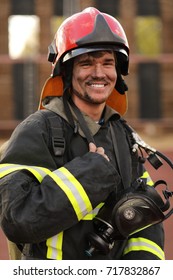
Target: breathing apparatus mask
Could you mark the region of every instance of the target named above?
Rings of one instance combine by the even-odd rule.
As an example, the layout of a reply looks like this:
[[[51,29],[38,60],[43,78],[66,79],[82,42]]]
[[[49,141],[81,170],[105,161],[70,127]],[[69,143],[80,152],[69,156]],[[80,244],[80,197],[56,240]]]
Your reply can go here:
[[[169,198],[172,197],[173,193],[168,189],[167,184],[164,180],[159,180],[152,186],[147,185],[145,181],[140,178],[138,178],[127,190],[123,192],[117,197],[112,193],[96,216],[93,221],[94,225],[94,232],[89,233],[87,237],[90,245],[88,249],[85,251],[86,255],[90,257],[95,253],[108,254],[118,240],[126,240],[131,235],[141,230],[150,226],[161,222],[167,219],[173,213],[173,209],[170,210],[170,203]],[[144,163],[146,159],[149,161],[152,166],[156,169],[163,165],[161,158],[173,169],[173,163],[164,155],[148,145],[138,135],[129,125],[125,124],[131,135],[132,147],[132,151],[134,154],[137,150],[141,152],[141,157],[138,158]],[[162,192],[162,197],[156,189],[156,187],[165,185],[167,187]],[[144,150],[147,155],[145,159],[143,155]]]

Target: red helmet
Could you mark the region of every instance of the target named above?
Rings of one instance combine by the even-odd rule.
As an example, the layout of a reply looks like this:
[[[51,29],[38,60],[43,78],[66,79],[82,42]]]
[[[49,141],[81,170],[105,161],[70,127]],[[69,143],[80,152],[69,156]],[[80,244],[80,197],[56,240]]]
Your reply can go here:
[[[70,83],[70,68],[72,71],[72,63],[68,63],[75,57],[82,54],[95,51],[110,50],[116,52],[117,64],[117,81],[114,89],[108,99],[106,103],[122,115],[126,112],[128,103],[126,94],[127,88],[121,75],[128,75],[129,59],[129,48],[127,39],[124,31],[120,23],[113,17],[107,14],[101,12],[95,8],[89,7],[82,11],[73,15],[65,20],[61,25],[55,35],[55,37],[52,43],[49,47],[48,61],[52,62],[53,68],[52,74],[45,84],[42,91],[39,108],[43,109],[42,102],[49,96],[62,96],[65,86],[65,82]],[[62,79],[65,67],[66,64],[69,71],[65,71],[66,79]]]
[[[118,64],[120,71],[121,75],[127,75],[128,73],[129,49],[128,42],[124,31],[120,23],[113,17],[107,14],[101,12],[95,8],[89,7],[82,11],[73,15],[65,20],[61,25],[58,30],[52,43],[49,47],[49,55],[48,60],[52,62],[54,71],[53,76],[58,75],[61,71],[61,64],[75,57],[84,53],[100,50],[112,50],[116,52]]]

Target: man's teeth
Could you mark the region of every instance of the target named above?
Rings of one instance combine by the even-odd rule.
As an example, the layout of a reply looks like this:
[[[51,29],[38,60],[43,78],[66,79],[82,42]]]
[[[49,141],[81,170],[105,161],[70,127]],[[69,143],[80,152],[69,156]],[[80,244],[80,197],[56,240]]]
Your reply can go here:
[[[92,87],[103,88],[104,86],[104,84],[91,84]]]

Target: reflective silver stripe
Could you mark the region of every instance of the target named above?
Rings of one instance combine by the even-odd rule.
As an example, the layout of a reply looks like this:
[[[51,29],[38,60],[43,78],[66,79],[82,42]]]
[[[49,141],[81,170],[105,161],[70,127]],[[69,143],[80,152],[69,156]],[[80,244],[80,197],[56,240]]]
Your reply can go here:
[[[57,184],[64,192],[67,196],[72,205],[75,212],[78,218],[78,220],[80,220],[87,214],[91,211],[92,211],[92,206],[88,196],[87,195],[83,187],[80,183],[66,168],[62,167],[48,175],[57,183]]]
[[[0,167],[0,178],[1,178],[13,172],[20,170],[27,170],[33,174],[37,179],[40,183],[42,181],[45,176],[51,173],[52,172],[48,169],[43,167],[34,166],[30,166],[15,164],[1,164]]]
[[[146,179],[147,181],[147,185],[153,186],[154,184],[148,172],[146,170],[141,177],[142,178]]]
[[[47,239],[46,243],[47,247],[47,258],[50,259],[62,260],[62,250],[63,236],[63,232],[62,232],[58,234],[48,239]]]
[[[140,237],[138,238],[131,238],[129,239],[127,244],[124,250],[124,255],[132,251],[141,251],[139,250],[147,251],[157,256],[159,259],[164,260],[165,258],[164,251],[154,242],[150,240],[145,238]]]

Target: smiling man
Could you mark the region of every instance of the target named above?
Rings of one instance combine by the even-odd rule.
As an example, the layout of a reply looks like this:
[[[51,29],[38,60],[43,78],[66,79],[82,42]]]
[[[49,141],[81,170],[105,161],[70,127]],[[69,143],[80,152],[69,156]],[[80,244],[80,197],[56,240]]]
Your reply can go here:
[[[72,80],[72,99],[78,108],[88,115],[96,121],[99,121],[106,102],[108,98],[111,94],[115,86],[117,78],[116,68],[115,63],[115,56],[113,52],[109,51],[99,51],[86,54],[84,54],[74,59],[73,71]]]
[[[142,164],[137,151],[132,150],[131,136],[122,117],[127,109],[127,87],[122,76],[128,75],[129,61],[129,46],[124,30],[116,19],[91,7],[66,19],[59,28],[52,43],[49,47],[49,59],[52,63],[52,74],[44,86],[39,109],[20,124],[13,133],[3,154],[0,166],[0,200],[1,226],[8,239],[17,244],[22,253],[22,259],[54,259],[58,260],[109,259],[120,260],[131,259],[164,259],[164,234],[162,225],[158,220],[153,222],[151,209],[138,202],[140,219],[136,219],[135,211],[132,207],[125,212],[129,215],[113,217],[111,210],[113,206],[118,204],[122,195],[131,190],[140,188],[139,182],[146,187],[152,188],[153,182]],[[121,233],[119,225],[111,223],[118,220],[121,224],[124,220],[128,224]],[[106,222],[100,224],[101,219],[96,218],[101,212]]]

